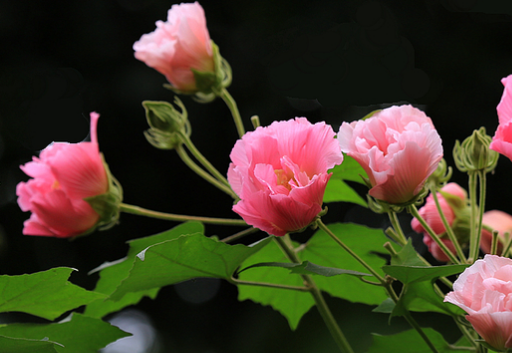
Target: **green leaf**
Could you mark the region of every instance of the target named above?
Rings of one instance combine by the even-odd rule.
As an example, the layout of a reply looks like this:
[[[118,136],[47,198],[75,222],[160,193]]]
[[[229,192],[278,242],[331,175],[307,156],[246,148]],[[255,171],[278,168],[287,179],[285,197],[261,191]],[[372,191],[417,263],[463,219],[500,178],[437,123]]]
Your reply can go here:
[[[287,319],[291,329],[295,331],[302,316],[314,305],[314,301],[310,293],[284,289],[245,285],[238,285],[239,294],[237,298],[241,301],[246,300],[251,300],[262,305],[269,305],[275,310],[279,312]],[[291,276],[287,271],[283,271],[272,267],[255,267],[254,269],[240,273],[239,280],[249,281],[262,282],[295,286],[303,286],[303,281],[300,276]],[[287,258],[280,249],[276,242],[270,242],[262,249],[257,253],[248,258],[241,266],[245,268],[258,263],[266,263],[274,261],[286,262]],[[292,265],[296,265],[289,262]]]
[[[380,269],[387,261],[377,254],[384,252],[383,244],[388,241],[382,230],[369,228],[361,225],[346,223],[336,223],[327,225],[330,230],[378,273],[384,275]],[[344,268],[365,273],[368,270],[357,261],[342,248],[328,235],[323,230],[318,230],[299,254],[301,258],[322,266],[337,268]],[[383,288],[365,283],[355,276],[337,276],[332,278],[320,277],[315,277],[315,281],[320,289],[325,291],[331,295],[348,301],[373,305],[378,305],[387,298]]]
[[[0,353],[35,353],[33,352],[42,353],[59,353],[54,346],[59,343],[49,341],[45,339],[41,340],[37,340],[0,336]]]
[[[391,265],[417,266],[424,266],[425,262],[421,260],[421,259],[415,249],[413,248],[411,238],[409,238],[406,245],[395,255],[391,256]]]
[[[4,275],[0,276],[0,312],[8,312],[13,311],[22,312],[38,316],[49,320],[53,320],[67,311],[86,304],[101,298],[106,298],[103,294],[88,291],[67,281],[71,273],[74,269],[70,268],[60,267],[41,272],[16,276],[12,276]]]
[[[373,334],[373,343],[367,353],[394,353],[398,352],[403,353],[431,353],[432,351],[416,330],[408,330],[395,335],[383,336],[377,334]],[[440,353],[469,353],[472,351],[451,348],[449,344],[444,339],[442,335],[436,331],[430,328],[423,328],[424,332],[438,351]]]
[[[261,267],[279,267],[291,269],[291,273],[297,274],[318,275],[329,277],[337,275],[346,274],[355,276],[359,277],[366,276],[372,276],[372,275],[365,273],[350,270],[346,270],[337,268],[328,267],[317,265],[308,261],[303,261],[305,262],[299,264],[295,263],[272,262],[258,263],[250,266],[238,271],[238,274],[244,271],[252,268]]]
[[[241,244],[229,245],[206,237],[200,234],[184,236],[148,247],[137,255],[138,259],[133,264],[129,277],[124,280],[111,297],[115,300],[130,292],[134,292],[156,288],[181,282],[190,279],[203,277],[230,279],[238,266],[247,258],[258,251],[270,241],[270,237],[250,247]]]
[[[331,179],[336,179],[353,181],[361,184],[366,185],[363,179],[368,177],[365,171],[355,159],[349,156],[344,154],[344,159],[341,164],[336,166],[329,171],[333,173]]]
[[[328,183],[326,187],[324,195],[323,202],[327,203],[330,202],[349,202],[357,204],[367,208],[367,202],[360,196],[347,184],[343,181],[338,179],[331,178]]]
[[[407,310],[416,311],[434,311],[450,315],[462,313],[457,307],[444,303],[442,299],[434,290],[433,283],[437,278],[452,275],[462,272],[468,265],[458,265],[436,266],[431,267],[423,266],[401,266],[392,265],[388,266],[383,266],[383,270],[389,275],[401,281],[404,285],[398,302],[391,316],[402,316]]]
[[[203,234],[204,230],[202,223],[196,222],[188,222],[179,225],[167,231],[154,235],[129,241],[130,247],[128,254],[125,258],[112,262],[104,264],[92,272],[100,271],[100,278],[94,291],[108,295],[112,294],[125,278],[127,278],[135,260],[137,254],[149,246],[166,241],[175,239],[182,235],[199,234]],[[118,311],[127,306],[138,303],[144,296],[154,299],[159,291],[159,287],[151,289],[128,293],[122,298],[116,301],[110,298],[106,300],[100,300],[93,302],[86,307],[85,314],[89,316],[100,318],[110,313]]]
[[[386,313],[388,314],[392,313],[395,308],[396,304],[395,303],[391,298],[387,298],[377,307],[372,310],[372,312]]]
[[[436,279],[440,277],[445,277],[463,272],[470,264],[463,264],[461,265],[428,266],[403,266],[391,265],[383,266],[382,268],[388,275],[401,281],[402,283],[407,284],[418,282],[429,281]]]
[[[55,351],[61,353],[97,353],[99,349],[116,340],[131,335],[99,319],[73,313],[70,320],[62,323],[42,324],[12,324],[0,327],[0,335],[15,338],[27,340],[41,340],[46,339],[53,342],[57,342],[61,345],[54,345]],[[4,352],[1,347],[0,352]],[[31,352],[41,352],[34,350]],[[48,352],[53,352],[49,349]]]

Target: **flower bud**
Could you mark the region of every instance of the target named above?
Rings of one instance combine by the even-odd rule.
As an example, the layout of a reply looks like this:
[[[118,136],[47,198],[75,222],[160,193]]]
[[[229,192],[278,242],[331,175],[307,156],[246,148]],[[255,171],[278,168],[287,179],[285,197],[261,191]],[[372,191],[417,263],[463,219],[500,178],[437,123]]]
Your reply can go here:
[[[489,146],[492,140],[490,136],[486,134],[486,129],[482,127],[478,130],[474,130],[473,134],[464,140],[462,144],[457,140],[453,151],[455,164],[460,171],[465,172],[485,171],[486,173],[492,171],[496,166],[499,155],[498,153],[490,149]]]
[[[144,101],[143,104],[146,112],[146,116],[150,129],[144,132],[146,139],[155,147],[161,149],[173,149],[178,145],[182,143],[182,135],[190,136],[191,131],[190,124],[188,120],[187,112],[183,104],[179,98],[175,97],[175,104],[180,107],[181,111],[176,110],[172,104],[164,101]]]

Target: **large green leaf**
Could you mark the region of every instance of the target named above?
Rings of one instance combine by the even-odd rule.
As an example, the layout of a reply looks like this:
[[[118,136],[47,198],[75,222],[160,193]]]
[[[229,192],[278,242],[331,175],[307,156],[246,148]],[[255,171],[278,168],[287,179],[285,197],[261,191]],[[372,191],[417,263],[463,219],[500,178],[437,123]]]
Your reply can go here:
[[[287,289],[282,289],[265,287],[248,285],[238,285],[239,294],[238,299],[241,301],[248,299],[263,305],[269,305],[275,310],[280,312],[287,320],[292,330],[296,329],[300,320],[305,313],[314,305],[314,301],[310,293]],[[290,274],[285,268],[267,267],[257,267],[240,273],[239,279],[245,281],[262,282],[294,286],[303,286],[303,281],[300,276]],[[260,263],[266,263],[274,261],[287,262],[291,264],[275,242],[271,242],[258,252],[246,260],[241,266],[245,268]]]
[[[129,252],[125,258],[112,262],[103,264],[97,269],[92,272],[100,271],[100,278],[94,291],[108,295],[112,294],[125,278],[127,278],[135,260],[137,254],[149,246],[166,241],[175,239],[182,235],[199,234],[203,234],[204,230],[202,223],[196,222],[190,222],[181,224],[167,231],[151,236],[136,239],[129,242],[130,246]],[[151,289],[128,293],[123,297],[116,301],[110,298],[106,300],[98,300],[86,306],[85,314],[94,317],[103,317],[109,313],[117,311],[127,306],[138,303],[146,295],[154,300],[160,288],[153,288]]]
[[[42,324],[11,324],[0,327],[0,336],[25,340],[33,340],[35,341],[46,340],[59,343],[53,345],[54,351],[61,353],[97,353],[99,349],[116,340],[131,335],[100,319],[88,317],[74,312],[70,320],[62,323]],[[0,345],[0,352],[4,352]],[[34,350],[31,352],[40,352],[39,350]],[[49,349],[48,352],[53,352]]]
[[[409,238],[406,245],[395,255],[391,256],[391,265],[417,266],[424,266],[425,262],[421,260],[421,259],[416,251],[413,246],[411,238]]]
[[[291,271],[290,273],[298,274],[311,275],[319,275],[329,277],[342,274],[356,276],[356,277],[373,276],[369,274],[355,271],[317,265],[308,261],[301,262],[303,263],[270,262],[258,263],[250,266],[238,271],[238,274],[244,271],[252,268],[261,267],[280,267],[290,269]]]
[[[41,317],[50,320],[54,319],[66,312],[79,306],[87,304],[98,299],[105,298],[103,294],[88,291],[67,281],[71,273],[74,269],[70,268],[60,267],[37,273],[14,276],[4,275],[0,276],[0,312],[5,312],[14,311],[27,313]]]
[[[344,159],[342,163],[329,170],[329,172],[332,172],[333,174],[331,178],[351,181],[360,183],[366,185],[362,177],[367,178],[367,174],[365,171],[355,159],[347,155],[344,155]]]
[[[461,265],[430,266],[403,266],[393,265],[383,266],[383,270],[389,275],[405,284],[409,284],[418,282],[429,281],[436,279],[440,277],[445,277],[463,272],[470,265],[465,264]]]
[[[377,334],[373,334],[373,343],[367,353],[394,353],[398,352],[403,353],[431,353],[432,351],[416,330],[408,330],[395,335],[383,336]],[[444,339],[442,335],[436,331],[430,328],[423,328],[424,332],[438,351],[440,353],[470,353],[470,350],[465,350],[460,347],[454,348],[449,345]]]
[[[368,264],[380,274],[384,274],[380,268],[386,263],[385,259],[377,254],[384,252],[383,244],[388,240],[382,230],[369,228],[365,226],[348,223],[336,223],[328,225],[329,229],[350,248]],[[324,231],[318,230],[299,254],[301,258],[322,266],[347,269],[365,273],[369,271],[357,261],[342,248],[329,236]],[[387,298],[385,292],[382,287],[370,285],[353,276],[337,276],[330,278],[318,276],[313,278],[321,290],[325,291],[331,295],[349,301],[373,305],[377,305]],[[371,280],[370,276],[365,278]]]
[[[33,352],[42,353],[58,353],[55,347],[57,343],[46,340],[48,339],[38,340],[15,338],[0,336],[0,353],[35,353]]]
[[[137,258],[134,262],[128,278],[126,278],[111,296],[114,301],[127,293],[136,292],[178,283],[193,278],[203,277],[230,279],[238,266],[247,258],[258,251],[270,241],[270,237],[252,246],[246,246],[241,244],[229,245],[199,234],[194,235],[186,235],[148,247],[137,255]]]
[[[356,192],[356,191],[343,181],[338,179],[331,178],[328,183],[326,187],[324,195],[323,202],[327,203],[332,202],[349,202],[357,204],[367,208],[367,202],[360,196]]]

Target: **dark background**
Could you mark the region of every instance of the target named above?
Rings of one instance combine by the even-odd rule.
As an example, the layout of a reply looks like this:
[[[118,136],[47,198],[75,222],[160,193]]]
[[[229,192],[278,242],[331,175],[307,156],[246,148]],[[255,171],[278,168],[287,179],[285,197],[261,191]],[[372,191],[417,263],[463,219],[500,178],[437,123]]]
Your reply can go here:
[[[146,142],[142,132],[147,129],[142,100],[173,100],[173,93],[163,88],[164,77],[133,57],[132,45],[143,34],[153,31],[156,20],[165,20],[172,2],[157,0],[24,1],[0,2],[0,258],[0,274],[14,275],[35,272],[62,265],[79,269],[70,280],[92,290],[97,277],[86,273],[104,262],[124,257],[128,240],[161,232],[177,224],[124,214],[118,227],[70,242],[62,239],[22,236],[22,225],[29,215],[21,212],[16,204],[15,185],[27,178],[18,168],[52,141],[80,142],[88,137],[90,111],[101,113],[98,130],[100,147],[112,171],[124,187],[126,203],[167,212],[232,218],[231,199],[186,169],[173,151],[158,151]],[[451,166],[454,139],[462,140],[482,125],[493,135],[497,125],[496,107],[503,91],[500,79],[512,73],[512,3],[491,0],[299,1],[265,1],[250,2],[202,1],[210,34],[233,69],[233,82],[229,90],[238,103],[247,130],[250,116],[258,114],[263,125],[304,115],[313,121],[326,120],[337,131],[342,121],[356,120],[372,110],[395,103],[411,103],[424,110],[433,120],[443,140],[446,158]],[[163,352],[332,352],[336,348],[314,308],[304,318],[296,332],[290,332],[286,320],[271,308],[248,302],[238,302],[236,288],[224,282],[200,281],[163,288],[155,301],[144,299],[137,308],[147,313],[158,331]],[[228,170],[229,153],[237,137],[228,108],[219,99],[209,104],[199,104],[184,96],[193,130],[192,140],[220,171]],[[397,318],[389,328],[385,315],[370,314],[370,307],[327,298],[339,322],[357,351],[364,351],[370,342],[369,332],[387,333],[404,327]],[[496,208],[512,213],[509,199],[512,193],[507,187],[512,169],[510,161],[502,156],[495,174],[489,177],[488,209]],[[361,221],[376,227],[387,226],[384,218],[347,204],[331,205],[326,221]],[[421,323],[440,327],[451,341],[457,336],[450,323],[435,315],[418,315]],[[207,226],[207,235],[229,236],[240,229]],[[457,171],[452,179],[466,186],[467,178]],[[193,303],[194,295],[210,294],[210,300]],[[30,320],[26,315],[10,315],[3,320]],[[263,237],[261,232],[248,238],[247,243]],[[402,215],[404,226],[408,227],[408,215]]]

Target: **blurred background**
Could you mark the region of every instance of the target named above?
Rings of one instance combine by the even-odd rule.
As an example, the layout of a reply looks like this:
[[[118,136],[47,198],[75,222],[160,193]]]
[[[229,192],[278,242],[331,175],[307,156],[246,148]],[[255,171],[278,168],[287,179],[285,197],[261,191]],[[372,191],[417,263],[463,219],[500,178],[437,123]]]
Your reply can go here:
[[[127,240],[159,233],[177,224],[123,214],[118,227],[70,242],[64,239],[22,236],[23,221],[30,216],[17,208],[15,184],[28,178],[18,169],[52,141],[80,142],[89,136],[89,111],[101,113],[98,130],[100,147],[112,172],[124,187],[126,203],[164,212],[233,218],[231,199],[189,171],[173,151],[155,150],[145,139],[142,132],[147,129],[142,100],[173,100],[173,93],[163,88],[166,78],[133,57],[132,45],[143,34],[153,31],[157,20],[165,21],[172,2],[159,0],[44,1],[0,1],[0,214],[0,274],[18,275],[66,265],[77,269],[70,281],[92,290],[98,277],[86,273],[104,262],[124,257],[128,248]],[[358,119],[373,110],[395,104],[412,103],[432,118],[442,138],[447,162],[453,166],[451,153],[456,138],[461,141],[482,125],[492,137],[498,123],[496,111],[503,89],[500,79],[512,73],[512,4],[505,1],[462,0],[374,1],[350,0],[229,2],[220,0],[203,2],[210,34],[233,69],[233,82],[229,90],[237,102],[247,130],[251,128],[249,118],[257,113],[263,125],[303,115],[313,122],[325,120],[337,131],[342,122]],[[130,341],[106,348],[105,352],[144,353],[167,352],[199,353],[264,352],[330,352],[337,351],[315,308],[305,315],[296,332],[291,332],[284,317],[272,309],[247,301],[237,302],[237,288],[219,280],[196,280],[163,288],[156,300],[143,299],[139,305],[107,319],[138,335]],[[229,154],[238,136],[228,109],[221,100],[202,105],[182,96],[192,124],[192,139],[200,151],[221,171],[228,169]],[[404,329],[405,325],[397,318],[388,326],[386,316],[371,313],[372,308],[326,297],[343,330],[358,352],[365,352],[371,341],[370,332],[385,334]],[[512,212],[510,182],[512,163],[502,156],[494,175],[489,176],[487,208]],[[387,228],[386,219],[350,204],[332,204],[325,222],[348,221]],[[451,342],[458,337],[450,322],[438,315],[417,315],[420,323],[439,328]],[[241,230],[235,228],[206,226],[206,235],[224,237]],[[0,317],[0,321],[39,321],[27,315],[9,314]],[[466,188],[467,177],[455,171],[453,179]],[[262,238],[264,233],[257,233],[244,240],[247,244]],[[401,220],[409,231],[410,216],[402,213]]]

